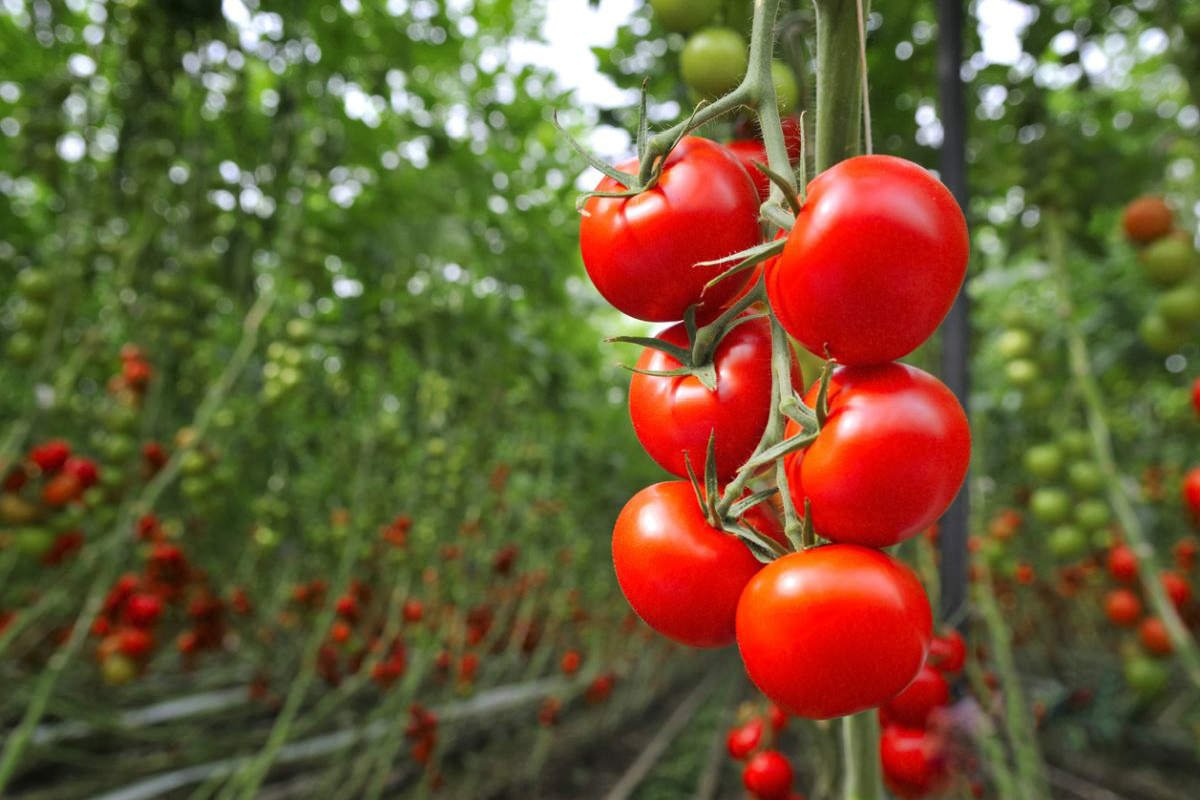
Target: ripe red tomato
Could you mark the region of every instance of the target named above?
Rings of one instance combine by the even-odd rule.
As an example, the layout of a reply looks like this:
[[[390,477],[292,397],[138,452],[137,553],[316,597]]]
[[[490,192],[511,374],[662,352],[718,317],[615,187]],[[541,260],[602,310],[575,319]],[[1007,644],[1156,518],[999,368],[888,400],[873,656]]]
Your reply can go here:
[[[35,463],[42,472],[47,473],[57,472],[65,463],[71,454],[70,445],[62,440],[51,440],[31,449],[29,453],[29,459]]]
[[[582,658],[579,652],[575,650],[570,650],[563,655],[560,662],[561,671],[566,675],[572,675],[576,673],[580,667]]]
[[[767,275],[767,292],[772,308],[787,331],[817,356],[827,352],[842,364],[877,364],[903,357],[925,341],[934,331],[952,305],[964,278],[969,250],[966,223],[954,197],[936,178],[915,163],[889,156],[861,156],[842,161],[813,180],[785,248],[774,268]]]
[[[733,263],[694,267],[699,262],[725,257],[753,246],[759,242],[758,197],[754,185],[733,154],[719,144],[699,137],[685,137],[668,156],[656,186],[630,198],[590,197],[584,205],[580,231],[581,254],[588,275],[606,300],[627,315],[649,321],[676,321],[682,319],[688,307],[703,299],[706,306],[718,307],[742,287],[746,277],[727,279],[704,293],[704,285],[730,267]],[[625,187],[606,176],[596,188],[601,192],[619,192]],[[638,166],[636,160],[622,165],[621,170],[635,173]]]
[[[734,154],[755,183],[760,200],[766,200],[770,192],[771,182],[767,175],[755,166],[755,162],[769,166],[765,146],[761,138],[749,138],[745,139],[736,139],[726,144],[727,149]],[[799,123],[794,117],[785,117],[781,121],[789,161],[793,164],[799,159],[801,148],[801,133]]]
[[[1131,548],[1123,544],[1116,544],[1109,551],[1106,563],[1108,572],[1114,580],[1123,583],[1130,583],[1136,579],[1138,571],[1137,559]]]
[[[789,795],[793,779],[793,771],[786,757],[774,750],[767,750],[754,755],[743,769],[743,786],[758,800],[782,800]]]
[[[952,502],[965,477],[970,455],[970,434],[966,417],[954,395],[938,379],[914,367],[897,363],[867,367],[840,368],[834,371],[829,388],[829,413],[818,439],[789,464],[789,487],[798,509],[803,509],[805,497],[810,501],[815,531],[832,541],[884,548],[911,537],[935,522]],[[814,385],[805,399],[815,405],[818,386]],[[795,434],[799,427],[792,423],[788,433]]]
[[[640,491],[622,508],[613,533],[613,558],[618,582],[631,607],[651,628],[673,640],[695,647],[719,647],[734,641],[735,615],[742,590],[761,566],[738,538],[708,525],[690,484],[684,480],[655,484]]]
[[[772,729],[777,733],[781,731],[786,727],[788,719],[787,713],[776,704],[772,703],[768,707],[768,715]]]
[[[934,638],[931,643],[927,663],[944,674],[952,675],[961,671],[965,665],[967,652],[964,638],[956,629],[950,628],[942,635]]]
[[[764,567],[747,585],[737,608],[737,640],[748,674],[763,693],[787,712],[803,717],[819,719],[842,716],[878,706],[906,688],[924,664],[932,635],[932,614],[923,588],[911,569],[877,550],[851,545],[829,545],[789,554]]]
[[[1161,197],[1147,196],[1135,199],[1127,205],[1122,216],[1122,226],[1127,237],[1135,243],[1147,243],[1166,235],[1173,228],[1173,214]]]
[[[1173,552],[1176,564],[1180,570],[1189,571],[1193,568],[1196,562],[1197,554],[1200,549],[1194,539],[1188,538],[1183,538],[1176,542],[1173,548]]]
[[[1186,578],[1176,572],[1170,570],[1161,572],[1160,579],[1163,588],[1176,609],[1180,610],[1189,603],[1192,597],[1192,588]]]
[[[630,384],[629,407],[634,430],[647,453],[664,469],[681,478],[687,478],[685,455],[698,476],[703,474],[706,450],[710,436],[715,431],[716,467],[720,481],[728,481],[753,452],[767,423],[772,397],[770,324],[763,318],[739,324],[724,337],[713,355],[718,384],[712,393],[694,376],[661,377],[635,373]],[[672,370],[682,366],[675,358],[663,352],[646,347],[637,364],[638,368],[657,371]],[[685,326],[679,323],[658,335],[661,340],[690,349]],[[799,365],[793,360],[793,386],[803,388]]]
[[[1193,407],[1197,415],[1200,416],[1200,377],[1197,377],[1193,382],[1191,390],[1191,398]]]
[[[126,601],[123,613],[125,621],[130,625],[136,628],[148,628],[153,626],[162,614],[163,608],[162,600],[156,595],[147,593],[135,593]]]
[[[946,759],[939,742],[931,735],[922,730],[889,725],[882,730],[880,752],[885,783],[891,791],[901,798],[919,798],[931,795],[941,790],[949,777]]]
[[[1148,617],[1141,622],[1138,628],[1138,636],[1141,643],[1146,650],[1153,655],[1162,656],[1169,655],[1174,649],[1165,625],[1159,617]]]
[[[42,499],[45,505],[53,507],[60,507],[79,497],[82,493],[84,488],[77,477],[72,472],[60,471],[49,479],[43,488]]]
[[[757,748],[761,741],[764,730],[763,721],[759,718],[755,718],[729,731],[726,742],[729,755],[736,760],[744,759]]]
[[[1105,597],[1104,605],[1107,618],[1114,624],[1121,627],[1133,627],[1141,617],[1142,605],[1140,600],[1135,593],[1128,589],[1120,588],[1109,592]]]
[[[888,722],[915,728],[924,728],[934,710],[948,705],[950,696],[949,685],[942,673],[928,665],[921,669],[911,683],[897,695],[880,707],[881,717]]]
[[[1185,505],[1191,517],[1193,524],[1200,526],[1200,467],[1194,467],[1185,475],[1182,485],[1182,494]]]

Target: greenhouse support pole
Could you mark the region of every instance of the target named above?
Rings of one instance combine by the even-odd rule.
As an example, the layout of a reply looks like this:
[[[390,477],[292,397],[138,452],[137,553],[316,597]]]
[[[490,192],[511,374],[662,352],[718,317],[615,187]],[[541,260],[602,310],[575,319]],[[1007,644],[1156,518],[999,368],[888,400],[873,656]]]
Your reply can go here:
[[[966,212],[968,198],[966,153],[966,115],[964,93],[960,73],[963,49],[964,0],[935,0],[938,28],[938,51],[937,66],[940,112],[944,135],[940,157],[940,177]],[[940,558],[939,572],[941,619],[965,629],[968,584],[967,534],[969,514],[969,478],[941,521],[939,538]],[[969,353],[970,345],[969,302],[965,291],[961,291],[942,326],[941,376],[969,414]]]

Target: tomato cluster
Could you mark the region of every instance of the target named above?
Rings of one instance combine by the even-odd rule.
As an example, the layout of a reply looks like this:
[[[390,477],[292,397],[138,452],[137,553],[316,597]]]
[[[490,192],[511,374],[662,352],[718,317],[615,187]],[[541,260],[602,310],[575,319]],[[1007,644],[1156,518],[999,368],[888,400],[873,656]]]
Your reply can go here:
[[[787,714],[776,705],[770,703],[765,710],[757,706],[746,705],[739,711],[740,723],[728,731],[726,739],[727,752],[735,761],[744,762],[742,768],[742,783],[755,800],[804,800],[804,795],[792,790],[794,775],[790,761],[774,746],[788,722]]]
[[[1176,230],[1174,215],[1163,199],[1155,196],[1144,196],[1133,201],[1125,208],[1122,218],[1122,227],[1128,240],[1139,248],[1138,262],[1148,281],[1161,290],[1151,311],[1143,317],[1139,330],[1142,340],[1155,352],[1165,355],[1176,351],[1195,337],[1200,328],[1200,262],[1190,234],[1184,230]]]

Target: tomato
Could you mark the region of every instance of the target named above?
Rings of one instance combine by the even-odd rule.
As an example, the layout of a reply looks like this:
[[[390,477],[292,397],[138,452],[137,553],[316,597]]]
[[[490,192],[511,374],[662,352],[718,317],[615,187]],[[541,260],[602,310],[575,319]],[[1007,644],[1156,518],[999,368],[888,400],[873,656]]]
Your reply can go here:
[[[1139,262],[1147,279],[1159,286],[1175,286],[1192,274],[1195,265],[1196,254],[1189,236],[1185,233],[1162,238],[1147,246],[1139,255]]]
[[[1005,366],[1005,376],[1012,384],[1018,387],[1026,387],[1031,385],[1039,379],[1041,371],[1037,363],[1027,358],[1019,358],[1008,362]]]
[[[769,321],[761,318],[739,324],[723,338],[712,357],[717,375],[716,392],[709,391],[695,376],[662,377],[635,373],[630,384],[629,407],[634,430],[645,451],[664,469],[679,477],[687,478],[686,462],[689,458],[696,475],[704,475],[706,449],[711,435],[715,433],[716,468],[721,481],[728,481],[755,450],[767,423],[772,401],[771,336]],[[637,364],[638,369],[661,371],[681,367],[676,358],[652,348],[645,348]],[[681,322],[658,335],[660,340],[691,349],[685,327]],[[804,388],[799,366],[793,358],[793,385],[798,389]]]
[[[792,767],[786,757],[774,749],[757,753],[746,765],[743,770],[743,786],[758,800],[786,800],[790,792],[793,779]]]
[[[1169,681],[1170,674],[1167,666],[1157,660],[1138,655],[1130,658],[1125,661],[1123,670],[1124,676],[1131,689],[1142,699],[1149,699],[1161,693],[1166,687]]]
[[[755,718],[740,726],[734,728],[729,731],[726,742],[729,755],[736,760],[746,759],[760,744],[764,730],[764,725],[761,719]]]
[[[776,733],[781,731],[786,727],[788,720],[788,714],[776,704],[772,703],[768,707],[768,715],[772,729]]]
[[[725,145],[736,157],[753,180],[761,200],[766,200],[770,192],[771,182],[767,175],[755,166],[755,162],[769,166],[765,145],[760,138],[747,138],[730,141]],[[794,117],[784,117],[781,122],[789,162],[795,165],[800,155],[802,138],[799,123]],[[787,232],[781,232],[780,237],[785,236]]]
[[[53,507],[61,507],[74,500],[82,494],[84,488],[77,477],[71,473],[65,471],[57,473],[47,481],[42,491],[42,500],[45,505]]]
[[[668,31],[687,33],[703,25],[713,18],[720,4],[719,0],[649,0],[656,17]]]
[[[890,723],[917,728],[925,727],[933,711],[948,704],[950,696],[949,685],[942,673],[933,667],[926,664],[918,673],[911,683],[897,695],[880,707],[881,718]]]
[[[966,643],[961,633],[952,628],[941,635],[934,638],[931,643],[927,663],[944,674],[951,675],[961,672],[966,662]]]
[[[735,640],[735,615],[742,590],[761,566],[737,537],[709,526],[688,481],[657,483],[640,491],[625,506],[618,517],[613,534],[613,558],[618,582],[632,609],[654,630],[680,643],[696,647],[720,647]]]
[[[1160,573],[1160,582],[1165,592],[1175,608],[1180,611],[1189,603],[1192,597],[1192,588],[1186,578],[1174,571],[1167,570]]]
[[[703,97],[713,98],[727,93],[738,86],[746,72],[748,64],[748,50],[746,42],[737,31],[723,27],[710,27],[698,31],[689,38],[680,57],[680,70],[684,81],[690,88]]]
[[[1165,625],[1159,617],[1146,617],[1138,627],[1138,638],[1144,648],[1152,655],[1161,656],[1169,655],[1174,649]]]
[[[1173,553],[1176,564],[1180,570],[1189,571],[1195,566],[1197,554],[1200,549],[1194,539],[1187,538],[1178,540],[1173,547]]]
[[[1200,376],[1193,381],[1191,392],[1191,398],[1193,407],[1198,416],[1200,413]]]
[[[1139,335],[1145,344],[1154,352],[1161,355],[1168,355],[1175,352],[1188,343],[1187,333],[1181,329],[1171,325],[1160,315],[1155,310],[1144,316],[1139,325]]]
[[[1121,583],[1131,583],[1136,579],[1138,572],[1138,564],[1135,554],[1127,545],[1120,544],[1111,548],[1107,556],[1106,564],[1108,572],[1112,578]]]
[[[1194,524],[1200,527],[1200,467],[1194,467],[1185,474],[1182,484],[1182,496],[1187,510]]]
[[[1007,360],[1029,356],[1033,353],[1035,345],[1035,339],[1029,331],[1022,328],[1013,328],[1003,331],[997,340],[996,347],[1000,355]]]
[[[70,445],[62,440],[51,440],[31,449],[29,453],[29,459],[35,463],[43,473],[54,473],[61,469],[71,455]]]
[[[843,364],[877,364],[903,357],[929,338],[950,308],[964,279],[969,249],[965,219],[950,191],[922,167],[903,159],[887,156],[858,156],[832,166],[809,184],[807,198],[776,266],[766,275],[770,304],[785,329],[815,355],[829,354]]]
[[[885,783],[890,790],[900,798],[919,798],[934,794],[942,789],[948,778],[947,762],[939,742],[931,735],[922,730],[889,724],[882,731],[880,745],[880,755]]]
[[[1088,432],[1083,430],[1068,430],[1060,436],[1058,442],[1061,448],[1070,456],[1081,457],[1087,454],[1091,448],[1091,438]]]
[[[1055,524],[1063,522],[1071,515],[1071,499],[1069,494],[1063,490],[1055,487],[1044,487],[1036,490],[1030,497],[1030,510],[1037,519],[1048,524]]]
[[[635,196],[622,198],[590,197],[584,205],[580,228],[580,248],[587,273],[605,299],[620,311],[646,321],[679,321],[689,307],[704,298],[704,305],[718,308],[741,288],[746,278],[730,278],[704,293],[704,285],[730,267],[733,262],[697,268],[699,262],[721,258],[752,247],[759,242],[758,199],[754,185],[734,156],[720,144],[696,137],[686,137],[670,152],[656,186]],[[624,187],[607,176],[596,186],[599,192],[621,191]],[[638,166],[636,160],[622,165],[621,170],[636,173]]]
[[[1111,513],[1107,502],[1094,498],[1080,501],[1075,508],[1074,515],[1075,521],[1086,528],[1093,529],[1099,528],[1108,524],[1111,518]]]
[[[129,597],[123,610],[123,616],[126,623],[137,628],[146,628],[151,627],[157,622],[163,611],[163,602],[157,595],[145,593],[136,593]]]
[[[878,550],[852,545],[834,544],[791,553],[768,564],[746,586],[737,608],[737,641],[749,677],[767,697],[789,713],[806,718],[822,719],[843,716],[876,707],[905,689],[923,666],[932,635],[932,614],[924,590],[912,570]]]
[[[1161,197],[1147,196],[1135,199],[1127,205],[1122,216],[1122,225],[1127,238],[1138,243],[1147,243],[1166,235],[1173,228],[1173,214]]]
[[[1141,602],[1135,593],[1128,589],[1120,588],[1108,592],[1104,601],[1105,614],[1112,624],[1122,627],[1133,627],[1141,617],[1142,609]]]
[[[1047,443],[1033,446],[1028,449],[1024,455],[1023,462],[1025,469],[1035,477],[1044,480],[1049,480],[1058,476],[1062,469],[1064,460],[1061,450],[1054,444]]]
[[[578,651],[570,650],[563,655],[560,662],[561,671],[566,675],[574,675],[579,669],[581,664],[582,658]]]
[[[1176,327],[1185,327],[1200,321],[1200,285],[1195,282],[1187,282],[1166,291],[1159,296],[1155,304],[1155,312],[1164,319],[1169,326]]]
[[[84,490],[89,489],[99,481],[99,471],[95,462],[90,459],[79,457],[71,457],[64,464],[62,468],[64,472],[74,475]]]
[[[104,656],[101,662],[101,674],[105,683],[111,685],[123,685],[132,681],[137,675],[137,665],[128,657],[115,652]]]
[[[793,68],[785,62],[774,59],[771,64],[771,77],[776,97],[776,103],[781,116],[785,116],[791,113],[799,100],[799,89]]]
[[[800,455],[790,457],[789,476],[798,475],[789,487],[798,509],[803,509],[805,499],[810,500],[814,530],[832,541],[878,547],[891,546],[927,528],[947,509],[964,480],[970,456],[970,434],[966,417],[954,395],[938,379],[915,367],[897,363],[865,367],[836,368],[829,383],[828,416],[817,440]],[[810,406],[815,405],[819,386],[813,385],[806,398]],[[788,429],[793,435],[799,428],[792,422]]]
[[[1093,461],[1078,461],[1071,464],[1068,468],[1068,481],[1075,490],[1084,493],[1091,493],[1099,491],[1104,485],[1104,475],[1102,471]]]

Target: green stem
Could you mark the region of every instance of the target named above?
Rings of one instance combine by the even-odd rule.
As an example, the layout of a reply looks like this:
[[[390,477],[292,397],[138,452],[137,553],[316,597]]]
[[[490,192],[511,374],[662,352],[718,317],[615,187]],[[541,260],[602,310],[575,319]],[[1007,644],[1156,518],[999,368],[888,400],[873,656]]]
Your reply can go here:
[[[878,746],[880,731],[877,713],[872,709],[842,719],[842,735],[845,766],[843,800],[881,800],[885,797],[882,782],[882,769]]]
[[[1075,319],[1067,260],[1067,237],[1061,218],[1051,212],[1044,223],[1049,258],[1057,284],[1060,317],[1065,323],[1070,368],[1078,392],[1084,404],[1088,426],[1092,440],[1093,457],[1104,475],[1107,497],[1138,563],[1139,581],[1153,611],[1164,623],[1179,661],[1193,684],[1200,688],[1200,651],[1166,594],[1159,577],[1160,569],[1154,549],[1142,524],[1123,477],[1117,468],[1111,434],[1106,415],[1106,401],[1094,374],[1086,341]]]
[[[833,165],[860,152],[861,88],[857,10],[855,0],[814,0],[817,36],[817,101],[815,167],[818,174]]]

